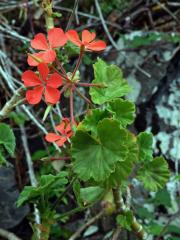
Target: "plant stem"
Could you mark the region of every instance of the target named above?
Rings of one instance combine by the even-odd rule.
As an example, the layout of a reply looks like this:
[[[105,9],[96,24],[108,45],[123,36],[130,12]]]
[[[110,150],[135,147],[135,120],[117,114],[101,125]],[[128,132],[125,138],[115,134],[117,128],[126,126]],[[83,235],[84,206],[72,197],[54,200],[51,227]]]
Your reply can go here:
[[[56,58],[56,63],[57,65],[60,69],[64,75],[64,77],[65,75],[67,79],[68,78],[67,74],[63,66],[59,60],[59,59]]]
[[[118,211],[124,215],[126,215],[127,211],[131,210],[126,205],[122,197],[121,190],[120,192],[119,188],[116,188],[114,189],[113,190],[114,201],[116,206],[117,211]],[[132,219],[131,225],[132,231],[136,234],[138,238],[142,240],[147,238],[147,234],[143,228],[143,227],[137,220],[135,216],[133,216],[133,221]]]
[[[98,84],[89,83],[85,83],[77,82],[76,85],[86,87],[94,87],[103,88],[107,87],[103,84],[100,84],[96,83]]]
[[[45,18],[47,31],[54,27],[54,20],[52,16],[53,12],[52,8],[52,4],[50,0],[42,0],[42,6],[44,10],[45,14]]]
[[[20,238],[15,235],[15,234],[1,228],[0,229],[0,236],[6,239],[11,240],[22,240]]]
[[[75,88],[75,90],[79,96],[83,99],[84,99],[87,104],[92,105],[92,102],[85,96],[78,90],[80,89]]]
[[[71,86],[70,93],[70,115],[71,123],[71,127],[72,129],[74,122],[75,124],[74,117],[74,109],[73,94],[73,90]]]
[[[25,93],[25,89],[26,88],[22,87],[18,89],[14,94],[11,99],[7,102],[6,103],[2,109],[1,108],[0,115],[0,121],[7,117],[8,117],[8,115],[13,109],[15,107],[19,104],[20,104],[24,103],[21,101],[24,97]]]
[[[54,156],[54,158],[50,158],[50,161],[56,161],[61,160],[59,161],[64,160],[70,160],[71,158],[67,156],[63,157],[59,157],[55,158]]]
[[[66,188],[64,191],[64,192],[61,193],[61,194],[55,202],[53,208],[53,210],[56,208],[62,199],[67,193],[71,188],[73,184],[77,178],[78,177],[74,177],[70,183]]]
[[[84,52],[85,49],[83,45],[82,45],[80,49],[79,59],[78,57],[77,63],[72,74],[72,76],[71,80],[73,80],[74,76],[75,76],[76,72],[78,69],[81,63]]]
[[[75,232],[69,239],[69,240],[73,240],[77,239],[86,228],[87,228],[103,216],[105,213],[104,209],[102,210],[88,221]]]
[[[75,12],[78,5],[79,0],[75,0],[74,6],[70,16],[66,27],[66,32],[68,30],[71,25]]]
[[[70,216],[76,213],[81,212],[90,207],[88,206],[84,207],[78,207],[71,210],[67,212],[63,213],[58,216],[58,219],[62,219],[62,218]]]

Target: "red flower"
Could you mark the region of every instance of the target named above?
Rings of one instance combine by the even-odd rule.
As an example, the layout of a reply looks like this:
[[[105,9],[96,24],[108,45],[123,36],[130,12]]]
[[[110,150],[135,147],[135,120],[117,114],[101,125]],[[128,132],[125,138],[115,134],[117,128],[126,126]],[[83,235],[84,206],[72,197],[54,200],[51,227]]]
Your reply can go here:
[[[34,57],[35,58],[39,59],[41,62],[50,63],[54,61],[56,57],[56,53],[54,49],[59,47],[64,46],[67,41],[67,38],[65,34],[61,28],[53,28],[48,31],[48,42],[44,34],[40,33],[36,34],[34,38],[34,39],[31,40],[31,47],[37,50],[42,50],[42,51],[38,53],[32,54]],[[29,65],[32,66],[36,66],[40,63],[34,59],[30,56],[29,55],[27,60]]]
[[[63,82],[61,76],[56,73],[51,74],[53,75],[48,76],[49,72],[49,69],[46,63],[40,63],[38,66],[39,76],[36,75],[33,71],[29,70],[25,71],[22,75],[22,82],[23,80],[25,86],[28,87],[34,87],[33,90],[28,90],[26,93],[26,98],[29,103],[34,105],[40,102],[42,98],[43,93],[45,97],[45,101],[48,103],[54,104],[58,102],[60,98],[60,92],[57,88],[61,86],[62,86]]]
[[[73,133],[71,129],[71,127],[70,120],[68,118],[64,118],[61,123],[57,126],[56,125],[56,130],[62,135],[58,135],[54,133],[48,133],[45,137],[46,141],[53,143],[53,142],[57,144],[58,146],[62,146],[68,139],[69,138],[71,137]]]
[[[106,47],[106,43],[104,41],[100,40],[94,40],[96,36],[96,35],[93,31],[92,33],[87,30],[83,30],[82,33],[82,42],[80,39],[77,32],[74,30],[70,30],[66,32],[66,35],[68,39],[69,40],[79,47],[84,46],[86,50],[95,51],[101,51],[105,49]]]

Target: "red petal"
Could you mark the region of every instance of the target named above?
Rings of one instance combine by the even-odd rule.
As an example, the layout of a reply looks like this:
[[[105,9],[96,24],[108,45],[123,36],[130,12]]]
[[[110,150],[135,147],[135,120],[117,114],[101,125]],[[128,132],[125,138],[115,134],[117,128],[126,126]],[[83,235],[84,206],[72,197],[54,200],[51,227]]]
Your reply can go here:
[[[42,77],[43,81],[46,82],[47,77],[49,73],[49,69],[46,63],[40,63],[37,67],[41,77]]]
[[[38,50],[48,50],[49,48],[45,35],[41,33],[37,34],[36,34],[33,40],[31,40],[31,47]]]
[[[66,32],[66,35],[69,41],[73,42],[75,44],[80,47],[82,44],[82,42],[81,42],[77,32],[74,30],[70,30]]]
[[[70,123],[66,126],[65,130],[67,134],[70,130],[71,132],[71,124]]]
[[[24,83],[25,86],[28,87],[40,85],[42,84],[40,80],[36,74],[32,71],[30,70],[28,70],[23,73],[21,78]]]
[[[74,133],[70,132],[69,133],[68,132],[66,136],[68,137],[66,138],[70,138],[73,134]]]
[[[65,129],[65,124],[66,123],[62,122],[57,126],[56,125],[56,130],[60,132],[61,134],[65,134],[65,132],[64,127]]]
[[[49,86],[53,88],[57,88],[61,86],[62,86],[63,82],[61,76],[57,73],[53,73],[46,82],[47,82],[47,86]]]
[[[42,61],[45,63],[51,63],[55,60],[56,56],[56,52],[53,50],[48,50],[44,52],[43,51],[42,57]]]
[[[47,86],[45,89],[45,101],[48,103],[54,104],[58,102],[60,99],[60,91],[54,88]]]
[[[56,142],[57,145],[59,146],[63,146],[63,144],[67,141],[67,137],[63,136],[62,135],[61,139]]]
[[[58,135],[54,133],[48,133],[45,137],[46,141],[50,142],[54,142],[60,139],[61,137]]]
[[[56,48],[59,47],[64,46],[67,41],[67,37],[61,28],[53,28],[49,30],[48,33],[48,39],[50,44],[52,48]]]
[[[105,49],[106,47],[106,43],[104,41],[100,40],[96,41],[92,41],[94,42],[90,43],[85,47],[89,50],[96,51],[101,51]]]
[[[41,86],[37,86],[39,87],[36,87],[32,90],[28,90],[26,93],[26,98],[28,102],[28,103],[33,105],[39,103],[41,101],[42,95],[44,88]]]
[[[95,39],[96,35],[93,31],[92,33],[87,30],[83,30],[82,33],[82,41],[85,45],[86,44],[91,42]]]
[[[29,55],[28,54],[28,58],[27,61],[30,66],[36,66],[41,62],[43,62],[43,59],[42,58],[44,54],[44,52],[38,52],[40,53],[36,53],[32,54],[33,56],[39,60],[40,61],[37,61]]]

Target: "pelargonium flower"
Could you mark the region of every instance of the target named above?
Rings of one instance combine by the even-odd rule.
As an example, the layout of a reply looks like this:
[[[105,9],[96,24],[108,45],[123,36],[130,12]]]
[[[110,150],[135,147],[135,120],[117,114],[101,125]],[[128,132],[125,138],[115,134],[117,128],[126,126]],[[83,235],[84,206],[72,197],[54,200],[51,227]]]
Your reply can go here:
[[[48,31],[48,35],[47,39],[43,33],[39,33],[35,35],[34,39],[31,40],[31,47],[37,50],[41,50],[41,52],[32,54],[33,57],[30,56],[32,55],[29,55],[27,60],[29,65],[32,66],[36,66],[40,63],[38,62],[50,63],[54,61],[56,57],[56,53],[54,49],[59,47],[64,46],[67,41],[67,37],[61,28],[53,28]],[[35,60],[39,58],[39,62]]]
[[[92,33],[87,30],[83,30],[82,33],[82,40],[80,40],[79,36],[76,30],[70,30],[66,32],[66,37],[67,35],[68,40],[72,42],[79,47],[84,46],[85,48],[85,50],[94,51],[101,51],[105,49],[106,47],[106,43],[104,41],[100,40],[94,40],[96,36],[96,35],[93,31]]]
[[[59,146],[62,146],[68,139],[69,138],[71,137],[73,133],[71,127],[70,120],[68,118],[64,118],[61,123],[57,126],[56,125],[56,130],[60,133],[59,135],[55,133],[48,133],[45,137],[46,141],[53,143],[55,143]]]
[[[57,88],[61,86],[62,86],[63,82],[61,77],[58,73],[54,73],[49,76],[49,69],[46,63],[40,63],[37,67],[39,72],[39,76],[36,75],[33,71],[29,70],[25,71],[22,75],[22,82],[23,80],[25,86],[28,87],[33,87],[33,89],[31,90],[27,90],[26,95],[26,99],[29,103],[33,105],[39,103],[41,100],[43,95],[44,95],[46,103],[54,104],[58,102],[60,98],[60,92]]]

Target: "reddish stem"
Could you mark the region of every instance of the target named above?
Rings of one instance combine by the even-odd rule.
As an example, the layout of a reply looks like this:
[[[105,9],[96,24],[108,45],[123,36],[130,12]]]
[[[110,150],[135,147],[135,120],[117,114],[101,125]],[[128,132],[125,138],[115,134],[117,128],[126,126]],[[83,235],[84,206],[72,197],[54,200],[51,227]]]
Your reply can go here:
[[[86,103],[87,101],[87,104],[92,105],[91,101],[79,91],[79,89],[75,87],[75,90],[80,97],[85,100]]]
[[[96,83],[98,84],[89,83],[85,83],[77,82],[76,85],[77,85],[85,87],[92,87],[90,86],[94,87],[92,86],[100,88],[105,88],[105,85],[104,84],[100,84]]]
[[[53,66],[51,66],[55,72],[57,72],[60,76],[66,80],[68,80],[66,81],[70,83],[71,82],[69,78],[64,75],[64,74],[60,72]]]
[[[65,157],[59,157],[55,158],[54,156],[54,158],[50,158],[51,161],[64,160],[70,160],[71,158],[67,156],[63,156]]]
[[[74,109],[73,94],[73,89],[71,86],[70,93],[70,113],[71,125],[71,129],[73,125],[75,123],[74,118]]]
[[[81,63],[84,52],[84,48],[85,50],[84,45],[82,45],[80,49],[80,53],[79,57],[77,61],[77,63],[72,74],[72,77],[71,79],[72,81]]]
[[[61,71],[64,75],[65,76],[68,78],[67,74],[63,66],[60,61],[56,58],[56,63],[58,67],[59,67]]]

